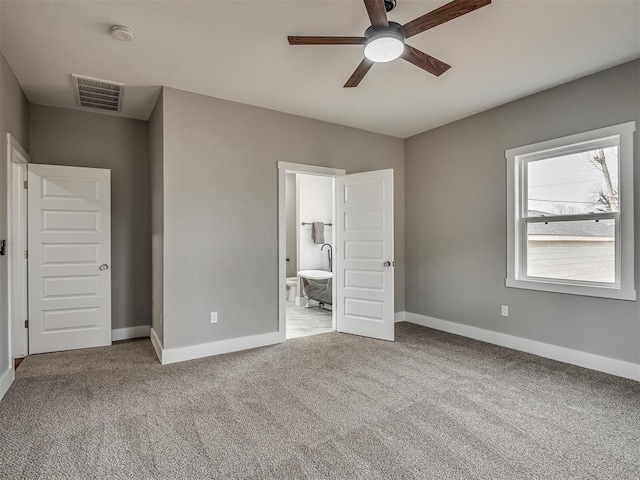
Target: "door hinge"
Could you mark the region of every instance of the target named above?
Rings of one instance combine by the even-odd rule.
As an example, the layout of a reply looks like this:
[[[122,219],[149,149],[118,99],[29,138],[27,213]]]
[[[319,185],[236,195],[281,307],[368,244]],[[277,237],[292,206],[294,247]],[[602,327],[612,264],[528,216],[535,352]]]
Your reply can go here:
[[[29,319],[25,320],[24,325],[25,328],[29,328],[29,320],[27,320]]]
[[[25,180],[23,183],[24,189],[28,189],[28,181]]]
[[[28,259],[28,250],[25,250],[24,253],[24,258],[27,259]]]

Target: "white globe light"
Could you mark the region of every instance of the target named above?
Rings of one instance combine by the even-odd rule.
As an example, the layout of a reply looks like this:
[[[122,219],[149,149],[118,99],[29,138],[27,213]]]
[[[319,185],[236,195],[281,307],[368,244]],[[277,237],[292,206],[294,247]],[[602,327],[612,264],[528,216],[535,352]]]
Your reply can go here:
[[[367,40],[364,50],[365,57],[371,61],[380,63],[394,60],[400,57],[404,51],[404,42],[399,36],[387,34],[375,36]]]

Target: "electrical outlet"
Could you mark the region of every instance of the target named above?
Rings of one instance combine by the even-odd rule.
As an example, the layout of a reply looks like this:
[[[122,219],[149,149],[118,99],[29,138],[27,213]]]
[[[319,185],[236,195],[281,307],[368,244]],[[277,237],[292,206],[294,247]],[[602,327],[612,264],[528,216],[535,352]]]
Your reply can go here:
[[[213,324],[218,322],[218,312],[211,312],[210,319],[211,323]]]
[[[509,316],[509,312],[508,311],[509,307],[506,305],[502,305],[501,308],[501,315],[507,317]]]

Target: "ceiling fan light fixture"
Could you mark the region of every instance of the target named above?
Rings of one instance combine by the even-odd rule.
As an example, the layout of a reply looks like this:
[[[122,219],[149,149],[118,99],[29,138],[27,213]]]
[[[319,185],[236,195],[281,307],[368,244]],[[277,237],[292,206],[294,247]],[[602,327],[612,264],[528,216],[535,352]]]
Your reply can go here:
[[[364,58],[346,82],[344,88],[357,87],[375,63],[390,62],[398,58],[402,59],[438,77],[447,71],[451,66],[440,60],[405,43],[406,39],[448,22],[480,8],[491,4],[493,0],[452,0],[448,3],[402,25],[388,19],[387,13],[395,7],[397,0],[363,0],[371,25],[361,37],[345,36],[288,36],[289,45],[364,45]]]
[[[404,53],[404,38],[398,33],[391,31],[386,31],[368,38],[365,43],[364,52],[365,57],[371,61],[379,63],[389,62],[398,58]]]

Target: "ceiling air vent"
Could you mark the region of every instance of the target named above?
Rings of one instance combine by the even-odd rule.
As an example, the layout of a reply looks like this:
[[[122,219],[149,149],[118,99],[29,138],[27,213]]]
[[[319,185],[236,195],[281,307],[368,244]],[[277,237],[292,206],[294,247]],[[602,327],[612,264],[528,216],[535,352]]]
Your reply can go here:
[[[120,111],[122,94],[124,85],[122,84],[103,80],[80,76],[72,74],[73,82],[77,100],[80,106],[107,110],[116,112]]]

